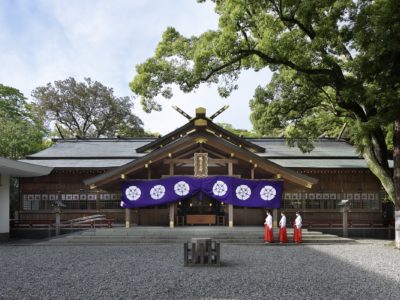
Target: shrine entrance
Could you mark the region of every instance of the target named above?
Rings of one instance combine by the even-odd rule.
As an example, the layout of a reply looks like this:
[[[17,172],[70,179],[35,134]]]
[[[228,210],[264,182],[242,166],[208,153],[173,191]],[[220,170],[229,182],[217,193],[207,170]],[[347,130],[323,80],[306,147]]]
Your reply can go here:
[[[225,225],[225,207],[224,203],[213,199],[204,193],[201,192],[183,201],[179,201],[177,205],[177,225]]]
[[[189,123],[166,135],[135,149],[139,156],[131,162],[85,181],[91,189],[113,189],[117,184],[122,187],[121,207],[125,208],[125,226],[129,229],[132,219],[135,224],[167,225],[172,228],[176,225],[221,225],[234,226],[234,214],[238,225],[262,224],[265,216],[264,207],[273,209],[274,220],[278,220],[277,211],[281,204],[283,189],[283,182],[297,186],[310,188],[318,181],[307,176],[282,167],[260,155],[266,151],[264,147],[234,134],[217,125],[212,121],[216,114],[206,118],[205,108],[197,108],[195,117],[188,116]],[[135,208],[135,215],[131,217],[131,208]]]

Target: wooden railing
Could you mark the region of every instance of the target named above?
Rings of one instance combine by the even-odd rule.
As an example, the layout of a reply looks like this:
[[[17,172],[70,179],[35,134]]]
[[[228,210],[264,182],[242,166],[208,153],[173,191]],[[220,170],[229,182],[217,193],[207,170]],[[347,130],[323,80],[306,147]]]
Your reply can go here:
[[[113,228],[113,219],[109,219],[102,215],[97,215],[94,217],[85,217],[61,222],[60,227],[63,228],[91,228],[104,227]],[[37,220],[39,219],[25,219],[21,220],[10,220],[10,228],[47,228],[56,227],[55,220],[45,219]]]
[[[357,219],[359,220],[348,220],[348,227],[351,228],[382,228],[390,226],[394,226],[394,221],[386,221],[384,222],[376,220],[361,220]],[[342,225],[342,220],[336,220],[322,219],[324,220],[319,220],[303,221],[303,227],[308,228],[340,228],[344,225]]]

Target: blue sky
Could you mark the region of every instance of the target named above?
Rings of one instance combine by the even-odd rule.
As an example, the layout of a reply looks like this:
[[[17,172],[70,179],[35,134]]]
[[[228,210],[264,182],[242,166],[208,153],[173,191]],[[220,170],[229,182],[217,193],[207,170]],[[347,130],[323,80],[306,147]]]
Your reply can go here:
[[[141,63],[153,54],[157,44],[167,26],[172,26],[186,36],[197,35],[208,29],[216,29],[218,25],[218,17],[214,12],[212,3],[199,4],[193,0],[0,0],[0,83],[20,89],[29,99],[32,89],[71,76],[79,80],[89,77],[113,88],[117,96],[133,96],[128,86],[135,74],[135,65]],[[177,114],[170,106],[177,105],[192,116],[196,107],[203,106],[210,115],[226,104],[230,105],[229,109],[218,117],[215,121],[231,123],[236,127],[250,129],[248,100],[250,99],[257,85],[268,83],[271,74],[267,71],[257,72],[243,72],[239,81],[239,90],[234,92],[228,99],[220,99],[215,86],[202,85],[196,92],[185,94],[177,90],[171,100],[160,99],[164,110],[148,114],[144,113],[136,99],[134,113],[141,117],[147,130],[159,132],[164,134],[185,123],[186,119]]]

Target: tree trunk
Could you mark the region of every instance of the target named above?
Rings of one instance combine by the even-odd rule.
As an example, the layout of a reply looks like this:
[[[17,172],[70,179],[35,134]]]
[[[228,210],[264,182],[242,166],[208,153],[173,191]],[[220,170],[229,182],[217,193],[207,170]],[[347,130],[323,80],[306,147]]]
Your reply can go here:
[[[393,142],[393,157],[394,161],[393,176],[379,163],[374,154],[373,143],[369,141],[365,137],[363,152],[363,156],[368,166],[371,171],[380,181],[389,198],[395,205],[395,242],[396,248],[400,248],[400,119],[395,121],[394,127]]]
[[[395,242],[396,248],[400,248],[400,119],[396,119],[394,124],[393,141],[393,158],[394,162],[393,171],[393,179],[395,190],[395,202],[394,200],[395,206]]]
[[[373,143],[365,137],[363,143],[364,147],[362,153],[363,157],[365,160],[370,171],[378,178],[384,189],[388,195],[389,198],[394,204],[396,196],[395,190],[394,179],[391,173],[382,166],[376,158],[373,147]]]

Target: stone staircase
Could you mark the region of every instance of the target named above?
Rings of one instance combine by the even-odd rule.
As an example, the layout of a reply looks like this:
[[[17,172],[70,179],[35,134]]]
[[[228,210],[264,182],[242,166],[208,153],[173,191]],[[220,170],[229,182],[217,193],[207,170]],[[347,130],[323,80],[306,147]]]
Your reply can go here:
[[[195,226],[191,227],[177,227],[173,228],[163,227],[145,227],[139,226],[128,229],[122,228],[114,228],[90,229],[57,237],[44,242],[46,244],[58,245],[87,244],[131,244],[154,243],[182,243],[194,238],[210,238],[220,241],[220,243],[241,244],[264,244],[264,231],[263,227],[233,227],[235,228],[223,227]],[[340,237],[315,231],[309,231],[303,228],[303,244],[324,244],[351,243],[355,240]],[[293,229],[287,228],[288,234],[289,244],[292,244],[293,236]],[[274,236],[276,240],[278,237],[278,229],[274,229]],[[269,244],[270,245],[279,245],[279,243]]]

